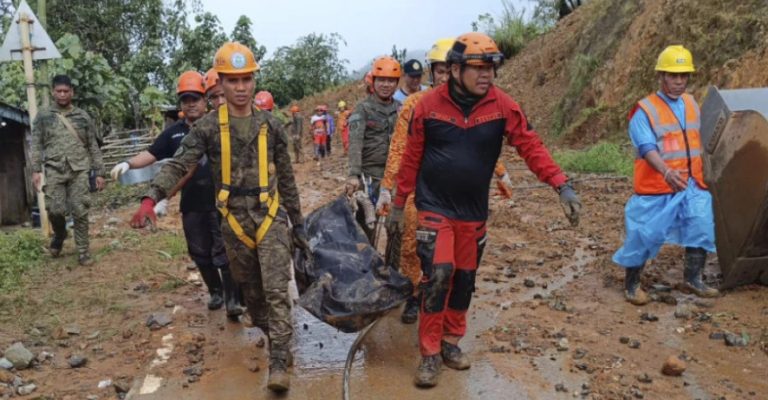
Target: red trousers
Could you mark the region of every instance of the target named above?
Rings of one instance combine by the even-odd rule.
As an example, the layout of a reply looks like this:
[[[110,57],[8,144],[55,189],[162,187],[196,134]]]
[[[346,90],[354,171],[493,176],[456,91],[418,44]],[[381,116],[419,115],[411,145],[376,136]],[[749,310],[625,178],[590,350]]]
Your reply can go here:
[[[440,353],[443,336],[463,337],[466,332],[466,315],[475,287],[475,278],[486,240],[486,221],[466,221],[452,220],[442,215],[426,211],[418,211],[419,227],[416,232],[417,250],[422,269],[419,326],[419,342],[421,354],[426,357]]]
[[[345,155],[348,151],[349,145],[349,128],[348,126],[344,126],[341,131],[341,136]]]

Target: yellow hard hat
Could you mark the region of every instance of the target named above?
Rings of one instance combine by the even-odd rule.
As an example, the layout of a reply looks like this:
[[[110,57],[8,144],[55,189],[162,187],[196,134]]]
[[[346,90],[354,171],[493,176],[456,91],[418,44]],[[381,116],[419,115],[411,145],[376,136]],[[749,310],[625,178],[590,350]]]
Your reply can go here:
[[[661,71],[675,73],[690,73],[695,72],[695,69],[691,52],[681,45],[671,45],[664,49],[659,55],[655,69],[657,71]]]
[[[234,74],[254,72],[259,70],[260,68],[255,59],[253,52],[241,43],[237,42],[227,42],[218,49],[214,57],[214,68],[218,74]]]
[[[340,108],[345,108],[346,106],[346,102],[344,100],[340,100],[338,103],[337,107]]]
[[[447,54],[455,42],[455,38],[441,38],[436,41],[431,48],[426,54],[426,60],[427,64],[431,64],[437,62],[446,62],[447,58]]]

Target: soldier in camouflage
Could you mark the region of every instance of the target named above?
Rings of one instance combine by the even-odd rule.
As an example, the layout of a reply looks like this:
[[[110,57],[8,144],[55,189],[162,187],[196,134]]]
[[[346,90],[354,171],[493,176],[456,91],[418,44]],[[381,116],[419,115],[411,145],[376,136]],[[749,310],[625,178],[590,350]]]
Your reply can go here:
[[[89,265],[93,263],[89,253],[88,212],[90,206],[89,173],[92,169],[96,176],[95,184],[98,190],[103,189],[105,183],[102,157],[98,142],[99,135],[91,118],[85,111],[72,105],[73,89],[70,78],[64,75],[56,75],[52,82],[52,93],[55,103],[52,107],[40,111],[33,122],[31,161],[33,172],[33,184],[37,190],[41,190],[41,185],[43,166],[45,167],[45,184],[42,189],[45,194],[46,207],[54,234],[49,246],[49,250],[53,257],[58,257],[67,234],[66,225],[66,214],[69,209],[74,221],[74,236],[78,254],[78,260],[81,265]]]
[[[373,93],[357,105],[349,120],[350,139],[349,152],[349,177],[346,183],[346,191],[349,196],[360,188],[366,189],[374,205],[377,201],[380,183],[384,173],[390,141],[395,125],[399,103],[392,98],[401,74],[399,63],[392,57],[385,56],[377,59],[372,66],[373,86]],[[365,223],[365,217],[361,208],[358,212],[357,219],[370,241],[375,229],[368,228]]]
[[[250,50],[241,44],[229,42],[223,45],[216,53],[214,66],[219,74],[227,102],[225,106],[229,116],[231,160],[231,182],[228,200],[217,205],[228,210],[248,237],[254,238],[259,227],[269,219],[267,207],[260,202],[258,135],[263,123],[268,127],[267,149],[269,182],[268,191],[272,197],[279,191],[280,208],[261,242],[254,249],[246,244],[226,218],[222,218],[222,233],[233,276],[241,286],[247,307],[253,322],[267,334],[270,344],[270,355],[268,388],[278,392],[288,390],[290,381],[287,370],[291,363],[290,342],[293,331],[291,316],[291,301],[288,291],[290,276],[292,245],[308,252],[309,246],[304,233],[298,190],[295,183],[288,147],[288,142],[282,123],[269,113],[254,109],[252,102],[255,83],[253,72],[259,69]],[[212,168],[217,193],[222,189],[222,167],[221,134],[218,112],[214,111],[195,122],[173,159],[163,167],[153,181],[140,209],[134,216],[131,226],[138,227],[143,226],[147,218],[154,219],[153,208],[205,154]],[[289,218],[294,228],[289,230]]]
[[[292,116],[290,120],[285,124],[286,128],[290,127],[291,136],[294,153],[294,162],[299,163],[303,163],[302,152],[302,140],[303,120],[300,114],[300,110],[297,105],[293,105],[290,109]]]

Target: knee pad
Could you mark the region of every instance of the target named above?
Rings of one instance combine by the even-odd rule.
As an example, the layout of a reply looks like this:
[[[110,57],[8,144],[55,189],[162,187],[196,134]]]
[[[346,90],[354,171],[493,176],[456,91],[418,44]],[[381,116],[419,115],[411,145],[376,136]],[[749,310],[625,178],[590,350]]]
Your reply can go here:
[[[466,311],[469,307],[471,301],[472,295],[475,290],[475,286],[476,270],[455,270],[452,289],[448,304],[449,308],[459,311]]]
[[[454,267],[450,264],[440,264],[432,266],[432,272],[429,276],[425,273],[421,289],[423,307],[425,312],[432,313],[440,312],[444,310],[446,301],[450,286],[451,277]]]

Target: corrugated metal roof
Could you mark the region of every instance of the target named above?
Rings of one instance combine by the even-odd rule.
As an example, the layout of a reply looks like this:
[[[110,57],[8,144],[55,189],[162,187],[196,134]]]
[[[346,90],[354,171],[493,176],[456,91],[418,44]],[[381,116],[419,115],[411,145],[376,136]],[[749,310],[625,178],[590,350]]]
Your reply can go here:
[[[2,102],[0,102],[0,118],[13,121],[28,126],[30,126],[29,116],[27,111],[19,108],[17,108]]]

